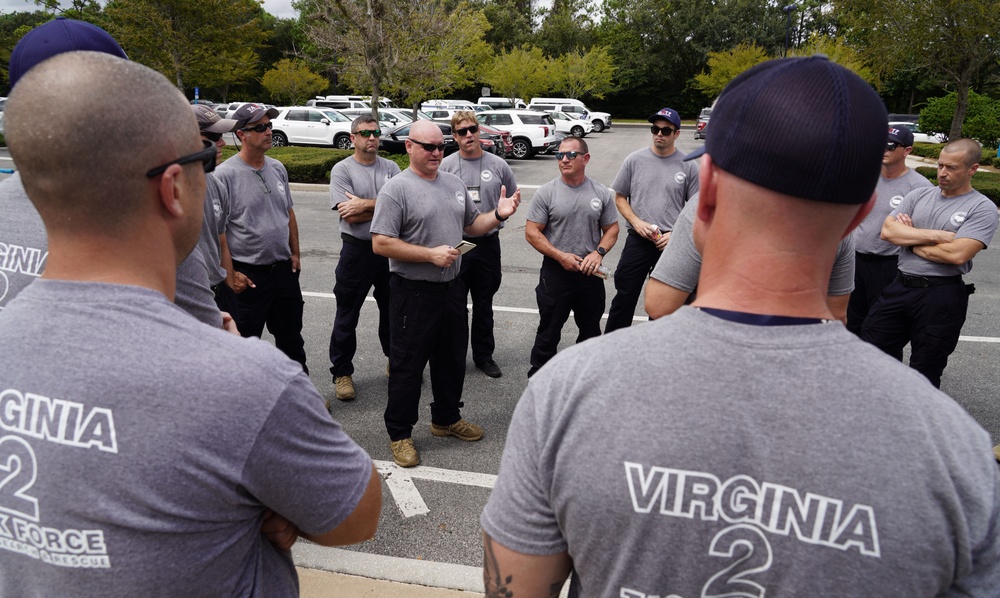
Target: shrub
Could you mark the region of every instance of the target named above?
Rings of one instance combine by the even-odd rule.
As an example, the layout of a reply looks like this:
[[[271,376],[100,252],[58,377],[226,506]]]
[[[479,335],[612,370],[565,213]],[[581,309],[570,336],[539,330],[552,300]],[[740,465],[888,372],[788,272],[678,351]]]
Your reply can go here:
[[[986,172],[976,172],[972,179],[972,187],[987,197],[1000,207],[1000,173]],[[932,167],[918,167],[916,171],[930,180],[932,183],[937,184],[936,176],[937,172],[936,168]]]
[[[283,164],[288,172],[289,182],[302,183],[324,184],[329,183],[329,175],[332,168],[336,163],[353,155],[353,150],[343,150],[315,147],[290,146],[286,147],[272,148],[266,155],[277,160]],[[409,166],[409,155],[390,155],[382,153],[382,156],[397,163],[402,170]],[[222,149],[223,160],[227,159],[238,152],[236,146],[228,145]]]
[[[988,147],[997,148],[1000,141],[1000,102],[970,90],[967,109],[961,132],[962,136],[979,140],[982,144]],[[930,99],[924,109],[920,112],[919,125],[922,131],[929,134],[938,133],[946,135],[950,133],[951,123],[956,110],[956,93],[952,92],[946,96]]]
[[[936,144],[916,143],[911,155],[937,160],[942,149],[947,144]],[[1000,168],[1000,157],[997,156],[997,150],[985,146],[978,164]]]

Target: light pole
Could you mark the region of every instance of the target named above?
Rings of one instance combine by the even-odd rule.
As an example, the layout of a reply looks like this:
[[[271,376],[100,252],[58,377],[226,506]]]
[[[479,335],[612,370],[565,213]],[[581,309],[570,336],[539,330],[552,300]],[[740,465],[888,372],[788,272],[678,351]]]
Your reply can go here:
[[[791,4],[781,8],[786,15],[786,22],[785,35],[783,57],[787,57],[787,52],[789,44],[791,12],[797,8],[797,4]]]

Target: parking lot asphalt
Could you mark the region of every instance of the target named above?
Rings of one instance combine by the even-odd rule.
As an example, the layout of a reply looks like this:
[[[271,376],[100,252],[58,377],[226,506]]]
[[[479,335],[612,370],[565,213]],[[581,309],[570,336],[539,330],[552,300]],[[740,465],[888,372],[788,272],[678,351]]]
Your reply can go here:
[[[492,477],[498,472],[507,426],[527,379],[528,357],[538,319],[534,294],[541,257],[524,239],[525,217],[536,187],[558,176],[554,156],[539,156],[530,160],[510,162],[522,191],[523,204],[501,233],[504,281],[495,299],[497,349],[495,358],[505,374],[499,379],[488,378],[467,362],[463,416],[485,427],[486,435],[481,442],[464,443],[455,439],[432,437],[429,431],[429,385],[424,385],[419,422],[413,436],[424,462],[420,468],[403,471],[390,464],[391,456],[382,417],[387,390],[385,364],[376,336],[377,311],[373,300],[366,304],[360,317],[355,380],[357,399],[350,402],[336,402],[327,355],[335,305],[332,293],[335,269],[341,245],[337,223],[323,186],[292,186],[302,251],[301,285],[305,295],[304,334],[312,381],[333,404],[332,413],[350,435],[369,452],[384,473],[382,517],[374,539],[345,549],[327,549],[301,542],[293,549],[297,564],[303,569],[303,596],[326,596],[321,591],[346,575],[388,581],[482,593],[479,515],[489,496]],[[995,367],[1000,350],[1000,253],[994,247],[977,256],[969,281],[976,284],[963,337],[944,374],[942,389],[960,403],[990,432],[995,444],[1000,442],[1000,413],[996,401],[996,389],[1000,387],[1000,368]],[[649,144],[648,127],[616,124],[609,132],[587,136],[592,157],[587,174],[609,186],[626,154]],[[703,143],[693,139],[693,129],[684,128],[677,146],[689,152]],[[605,263],[614,270],[624,242],[624,231]],[[571,319],[564,328],[561,348],[570,345],[577,333]],[[346,591],[337,595],[381,595],[373,584],[362,591]],[[383,595],[455,596],[444,591],[422,595],[413,590]],[[613,280],[606,282],[608,306],[614,293]],[[645,321],[640,302],[636,312],[636,326]],[[341,575],[323,577],[319,570]],[[313,583],[314,576],[332,581]]]

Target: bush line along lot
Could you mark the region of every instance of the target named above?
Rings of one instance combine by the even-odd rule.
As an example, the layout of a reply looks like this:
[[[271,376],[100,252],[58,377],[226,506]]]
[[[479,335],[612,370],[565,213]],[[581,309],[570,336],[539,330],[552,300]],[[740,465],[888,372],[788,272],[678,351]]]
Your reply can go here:
[[[285,164],[291,182],[303,183],[328,184],[330,171],[334,164],[352,155],[354,151],[309,147],[276,147],[270,150],[267,155]],[[973,187],[988,197],[996,204],[1000,205],[1000,173],[980,171],[975,174],[972,180]],[[912,155],[936,159],[944,144],[916,144]],[[981,165],[1000,168],[1000,158],[996,157],[992,150],[984,150]],[[390,155],[383,152],[379,155],[395,162],[403,169],[408,168],[409,160],[407,155]],[[932,167],[919,167],[916,171],[936,183],[936,169]],[[227,159],[236,153],[236,147],[227,145],[223,149],[223,159]]]

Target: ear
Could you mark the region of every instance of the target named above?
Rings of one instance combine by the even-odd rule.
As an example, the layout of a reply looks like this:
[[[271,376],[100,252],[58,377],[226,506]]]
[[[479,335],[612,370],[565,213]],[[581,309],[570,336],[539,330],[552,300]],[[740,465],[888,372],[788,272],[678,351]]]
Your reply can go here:
[[[177,164],[171,164],[161,176],[159,186],[159,195],[160,201],[167,213],[176,218],[182,217],[184,213],[182,202],[180,198],[183,193],[182,185],[183,171],[182,167]]]
[[[860,207],[855,215],[842,235],[841,238],[845,237],[864,220],[874,207],[877,200],[877,192],[873,192],[873,193],[869,200],[862,205]]]
[[[701,162],[699,172],[699,203],[696,220],[701,220],[707,222],[711,221],[716,207],[718,186],[718,179],[719,171],[713,164],[710,154],[705,154],[700,158]]]
[[[979,163],[975,163],[977,164],[973,164],[970,168],[970,174],[974,174],[977,172],[980,165]]]

